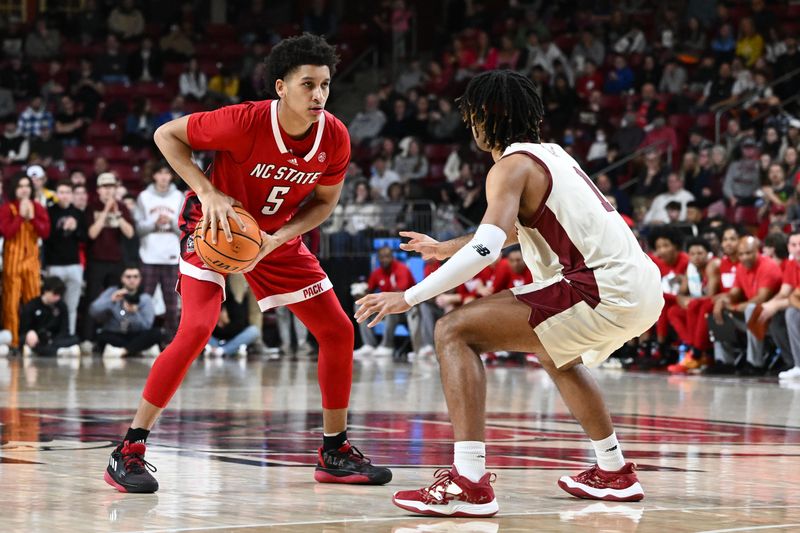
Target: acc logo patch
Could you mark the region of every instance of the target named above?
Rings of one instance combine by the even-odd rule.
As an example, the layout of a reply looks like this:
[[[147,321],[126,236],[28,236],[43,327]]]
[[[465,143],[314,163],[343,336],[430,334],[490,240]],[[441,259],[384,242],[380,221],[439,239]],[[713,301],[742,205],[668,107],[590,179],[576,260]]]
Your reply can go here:
[[[317,160],[321,163],[325,161],[327,156],[325,152],[321,152],[318,156]]]
[[[194,252],[195,248],[195,246],[194,242],[195,238],[194,234],[188,235],[186,247],[187,252]]]

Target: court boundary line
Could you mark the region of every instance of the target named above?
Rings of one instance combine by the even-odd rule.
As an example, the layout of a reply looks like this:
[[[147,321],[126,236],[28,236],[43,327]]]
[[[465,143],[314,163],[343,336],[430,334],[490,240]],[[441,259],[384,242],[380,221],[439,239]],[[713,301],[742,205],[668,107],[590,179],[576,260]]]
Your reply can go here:
[[[765,530],[772,529],[782,529],[792,527],[800,527],[800,523],[792,523],[790,524],[778,524],[774,525],[754,526],[735,528],[712,530],[705,530],[698,533],[727,533],[743,531]]]
[[[199,527],[155,529],[127,530],[118,533],[157,533],[244,529],[314,525],[341,524],[353,524],[379,522],[436,519],[435,517],[401,515],[394,517],[368,517],[274,523],[276,522],[235,525],[224,525]],[[697,511],[732,510],[785,509],[800,508],[800,505],[767,505],[763,506],[724,506],[665,508],[659,507],[648,509],[642,509],[643,512],[679,512],[683,513]],[[762,529],[791,527],[798,524],[779,524],[766,526],[753,526],[741,528],[703,531],[702,533],[721,533]],[[509,513],[505,513],[494,518],[554,515],[560,514],[566,511],[540,511]],[[599,511],[595,514],[614,514],[614,507],[607,510]],[[493,519],[485,519],[489,522]]]

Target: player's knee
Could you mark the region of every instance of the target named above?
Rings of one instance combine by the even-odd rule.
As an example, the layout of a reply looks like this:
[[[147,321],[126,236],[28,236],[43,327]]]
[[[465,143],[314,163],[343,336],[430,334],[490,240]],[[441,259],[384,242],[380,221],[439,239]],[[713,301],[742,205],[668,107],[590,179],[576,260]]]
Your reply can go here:
[[[459,312],[455,311],[444,316],[436,322],[434,332],[434,340],[437,347],[438,348],[450,342],[458,340],[463,340],[463,321],[460,316]],[[437,353],[441,353],[441,350],[437,349]]]
[[[198,318],[199,319],[182,321],[176,333],[176,339],[179,337],[189,343],[198,345],[202,347],[207,343],[211,336],[215,326],[216,320],[212,322],[206,319],[202,319]]]
[[[333,346],[347,346],[352,347],[354,344],[354,329],[352,323],[346,315],[343,313],[333,313],[331,317],[313,328],[309,328],[321,346],[329,344]]]

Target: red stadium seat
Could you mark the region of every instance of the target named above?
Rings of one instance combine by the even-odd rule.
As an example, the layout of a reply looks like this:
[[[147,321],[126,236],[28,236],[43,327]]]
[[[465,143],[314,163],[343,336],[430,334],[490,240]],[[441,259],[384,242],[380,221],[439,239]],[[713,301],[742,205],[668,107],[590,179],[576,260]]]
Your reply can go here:
[[[106,158],[111,164],[120,163],[131,164],[135,159],[135,153],[127,146],[111,145],[109,146],[102,146],[97,149],[97,155]]]
[[[430,144],[426,145],[425,144],[424,153],[431,164],[438,163],[443,164],[453,150],[453,145],[449,144]]]
[[[87,133],[87,138],[91,144],[99,145],[101,144],[105,145],[118,143],[121,137],[121,132],[117,125],[112,123],[94,122],[89,127]]]
[[[97,154],[93,146],[89,145],[85,146],[69,146],[64,148],[64,159],[69,163],[75,163],[80,164],[94,161]]]

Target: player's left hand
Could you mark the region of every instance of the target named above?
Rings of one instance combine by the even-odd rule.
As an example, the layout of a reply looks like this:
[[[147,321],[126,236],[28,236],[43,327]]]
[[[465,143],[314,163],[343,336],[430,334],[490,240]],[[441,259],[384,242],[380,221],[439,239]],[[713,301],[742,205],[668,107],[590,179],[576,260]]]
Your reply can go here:
[[[241,273],[246,273],[252,271],[262,259],[282,244],[280,241],[273,236],[261,230],[262,243],[258,254],[248,267],[242,270]]]
[[[376,314],[375,318],[367,326],[371,328],[377,325],[386,315],[403,313],[409,310],[411,306],[406,302],[403,292],[386,292],[377,294],[370,294],[356,301],[356,304],[360,306],[354,316],[359,324],[367,320],[371,315]]]

